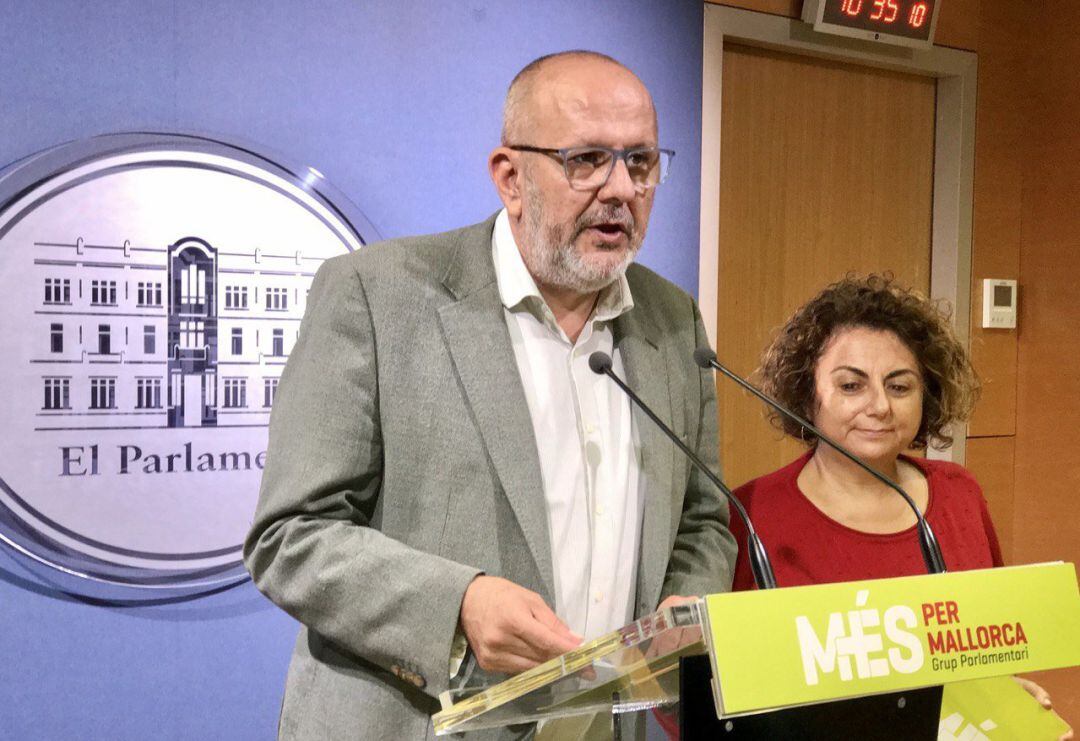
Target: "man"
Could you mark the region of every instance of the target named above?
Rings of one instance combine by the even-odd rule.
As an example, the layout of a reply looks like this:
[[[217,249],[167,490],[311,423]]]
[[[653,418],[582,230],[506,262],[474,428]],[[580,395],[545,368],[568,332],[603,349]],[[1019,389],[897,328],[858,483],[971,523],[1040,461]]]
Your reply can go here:
[[[431,717],[454,672],[517,673],[652,611],[663,601],[729,589],[735,547],[727,530],[727,505],[609,380],[588,371],[588,355],[598,349],[612,354],[616,368],[705,460],[717,464],[716,404],[712,378],[692,365],[691,352],[707,341],[695,305],[686,294],[632,261],[644,238],[655,187],[661,181],[670,153],[659,150],[653,102],[640,80],[615,60],[587,51],[541,57],[517,75],[507,94],[502,145],[489,156],[490,172],[505,208],[486,222],[459,231],[374,245],[326,263],[315,278],[300,335],[281,380],[271,422],[270,447],[255,523],[245,546],[246,562],[260,590],[302,623],[287,683],[280,728],[282,738],[431,738]]]

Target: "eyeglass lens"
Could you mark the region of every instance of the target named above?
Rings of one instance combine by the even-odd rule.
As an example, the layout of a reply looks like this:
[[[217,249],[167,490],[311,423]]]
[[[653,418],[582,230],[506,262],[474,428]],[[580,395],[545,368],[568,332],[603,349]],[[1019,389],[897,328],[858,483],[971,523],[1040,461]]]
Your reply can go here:
[[[572,186],[583,189],[599,187],[605,182],[613,168],[613,154],[610,150],[591,148],[566,150],[565,167],[567,176]],[[644,149],[627,152],[623,155],[631,181],[638,187],[653,187],[662,181],[666,172],[668,161],[668,153],[653,149]]]

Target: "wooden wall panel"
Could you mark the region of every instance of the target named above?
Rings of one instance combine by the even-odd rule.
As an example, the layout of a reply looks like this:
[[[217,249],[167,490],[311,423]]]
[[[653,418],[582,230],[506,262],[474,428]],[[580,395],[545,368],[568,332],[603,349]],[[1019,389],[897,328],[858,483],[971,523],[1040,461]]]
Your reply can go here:
[[[1025,149],[1023,212],[1024,228],[1021,251],[1017,420],[1017,519],[1018,557],[1031,561],[1057,557],[1080,562],[1080,501],[1080,375],[1080,292],[1077,288],[1080,265],[1080,171],[1080,87],[1080,41],[1074,31],[1080,24],[1080,5],[1058,0],[1045,3],[1038,16],[1027,97],[1031,124],[1038,127],[1038,136],[1029,136]]]
[[[721,361],[740,374],[750,374],[775,331],[799,305],[847,272],[891,271],[906,284],[928,291],[935,96],[934,80],[728,44],[725,48],[722,114],[718,350]],[[761,405],[720,378],[719,390],[725,476],[733,486],[784,465],[804,449],[796,443],[776,444],[781,435],[761,420]]]
[[[973,51],[981,49],[980,29],[979,18],[982,4],[1006,4],[999,0],[939,0],[941,7],[935,37],[935,44],[960,49]],[[1012,4],[1020,5],[1023,3],[1017,3],[1013,0]]]
[[[1076,34],[1080,17],[1080,5],[1073,0],[1043,0],[1038,3],[1025,3],[1029,15],[1035,19],[1027,47],[1028,61],[1026,68],[1029,86],[1024,101],[1032,131],[1029,140],[1031,144],[1052,147],[1077,143],[1080,138],[1080,128],[1077,124],[1077,115],[1080,105],[1077,94],[1080,89],[1080,39]],[[1076,211],[1075,207],[1062,218],[1053,220],[1055,224],[1065,230],[1076,224]],[[1075,172],[1076,160],[1063,163],[1062,172]],[[1049,160],[1041,160],[1039,166]]]
[[[1080,5],[1073,0],[1049,0],[1022,4],[1028,11],[1027,80],[1015,103],[1023,107],[1028,127],[1022,150],[1024,156],[1020,277],[1021,284],[1019,325],[1014,544],[1016,559],[1021,562],[1052,560],[1080,561],[1080,331],[1080,292],[1077,288],[1080,265],[1080,136],[1080,41],[1075,32],[1080,26]],[[1041,677],[1064,716],[1080,727],[1080,669],[1049,673]]]
[[[1021,263],[1022,293],[1018,380],[1016,453],[1017,559],[1026,562],[1062,559],[1080,562],[1080,423],[1080,345],[1080,313],[1077,309],[1076,271],[1080,271],[1080,246],[1075,239],[1025,245]],[[1080,178],[1080,166],[1073,176]],[[1071,218],[1065,212],[1057,218]]]
[[[969,439],[967,447],[967,468],[975,475],[983,490],[1000,542],[1005,564],[1013,564],[1013,542],[1015,441],[1013,437],[989,437],[991,438]]]
[[[1076,275],[1080,268],[1080,219],[1075,206],[1080,196],[1080,141],[1066,149],[1048,146],[1032,146],[1025,188],[1025,214],[1032,221],[1031,236],[1025,236],[1021,257],[1021,289],[1017,413],[1017,509],[1028,516],[1018,519],[1019,557],[1027,561],[1062,558],[1080,562],[1080,508],[1077,501],[1080,482],[1080,374],[1080,316]]]
[[[986,1],[981,7],[980,26],[981,49],[979,63],[975,180],[975,205],[973,219],[972,306],[970,336],[973,361],[983,381],[983,394],[969,428],[969,436],[1014,435],[1016,428],[1016,392],[1017,330],[981,329],[982,278],[1019,278],[1022,217],[1022,147],[1027,131],[1024,106],[1016,104],[1026,89],[1025,63],[1027,51],[1023,32],[1026,9],[1023,4]]]

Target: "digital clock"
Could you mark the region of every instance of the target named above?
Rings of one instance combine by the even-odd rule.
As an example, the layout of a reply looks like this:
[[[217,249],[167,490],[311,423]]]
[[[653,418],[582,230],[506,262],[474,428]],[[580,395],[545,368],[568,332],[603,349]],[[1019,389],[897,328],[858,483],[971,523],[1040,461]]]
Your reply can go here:
[[[932,42],[940,0],[805,0],[802,17],[805,22],[811,23],[816,31],[910,46],[930,46]]]

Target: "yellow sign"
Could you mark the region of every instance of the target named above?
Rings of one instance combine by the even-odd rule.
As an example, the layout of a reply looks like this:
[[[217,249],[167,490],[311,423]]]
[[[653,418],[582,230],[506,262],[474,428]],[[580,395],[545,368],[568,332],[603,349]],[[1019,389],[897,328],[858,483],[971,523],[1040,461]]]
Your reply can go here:
[[[1080,598],[1073,564],[1057,563],[706,596],[706,635],[712,662],[717,708],[722,715],[734,715],[776,708],[1080,664]]]
[[[1011,677],[996,677],[946,685],[943,692],[938,741],[992,741],[996,739],[1027,739],[1031,741],[1056,741],[1069,729],[1068,724],[1053,711],[1045,709]]]

